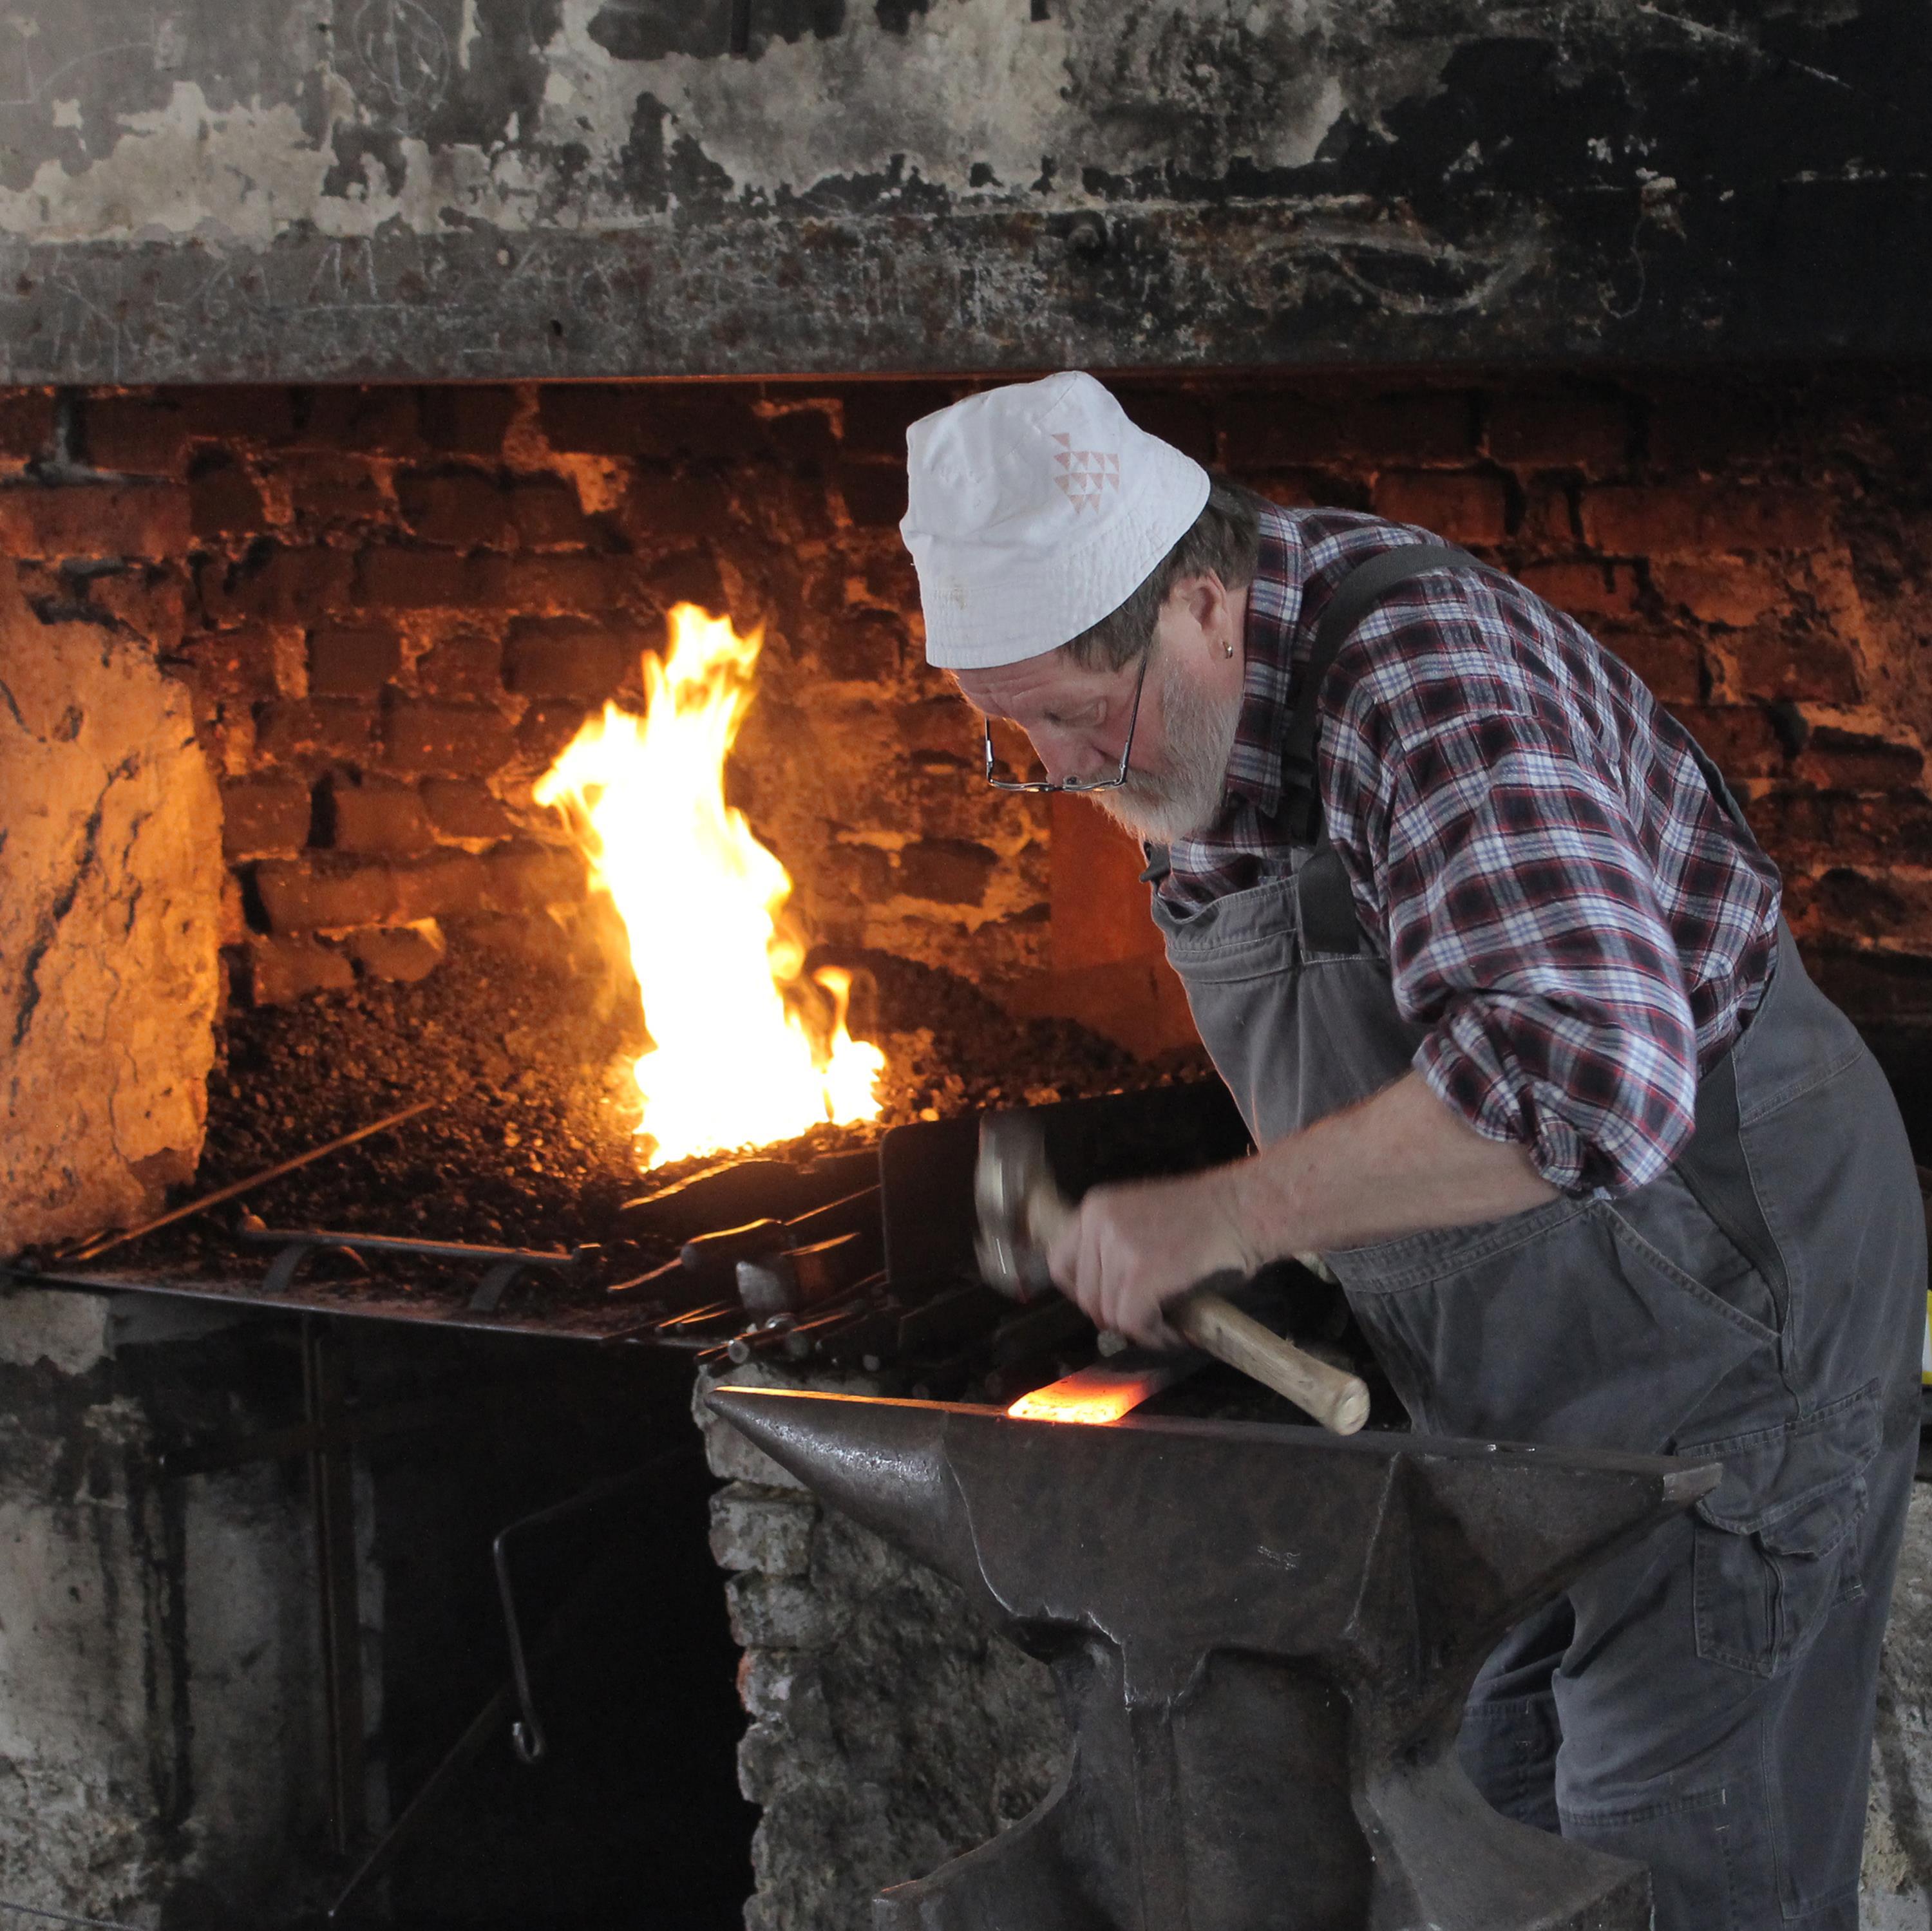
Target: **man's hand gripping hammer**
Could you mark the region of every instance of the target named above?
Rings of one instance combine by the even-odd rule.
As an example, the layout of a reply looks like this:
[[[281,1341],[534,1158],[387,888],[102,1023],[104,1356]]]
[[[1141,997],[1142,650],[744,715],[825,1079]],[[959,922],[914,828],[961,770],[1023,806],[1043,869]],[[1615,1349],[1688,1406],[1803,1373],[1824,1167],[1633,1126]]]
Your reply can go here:
[[[982,1273],[989,1285],[1023,1301],[1052,1288],[1046,1254],[1076,1211],[1052,1176],[1038,1122],[1024,1113],[988,1114],[982,1118],[975,1189],[980,1230],[977,1252]],[[1282,1395],[1332,1432],[1345,1435],[1359,1431],[1367,1418],[1370,1398],[1364,1381],[1306,1354],[1234,1306],[1219,1289],[1238,1284],[1233,1275],[1216,1275],[1165,1308],[1167,1321],[1196,1346]]]

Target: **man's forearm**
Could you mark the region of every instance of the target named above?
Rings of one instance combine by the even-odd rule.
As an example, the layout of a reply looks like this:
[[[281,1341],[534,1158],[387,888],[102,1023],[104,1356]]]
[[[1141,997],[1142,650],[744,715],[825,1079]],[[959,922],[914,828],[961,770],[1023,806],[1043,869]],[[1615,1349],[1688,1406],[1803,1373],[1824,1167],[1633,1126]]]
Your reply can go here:
[[[1336,1250],[1433,1228],[1471,1225],[1520,1212],[1556,1198],[1556,1191],[1536,1172],[1523,1146],[1486,1140],[1434,1096],[1420,1074],[1412,1072],[1365,1102],[1332,1115],[1226,1170],[1232,1212],[1251,1249],[1262,1258]]]

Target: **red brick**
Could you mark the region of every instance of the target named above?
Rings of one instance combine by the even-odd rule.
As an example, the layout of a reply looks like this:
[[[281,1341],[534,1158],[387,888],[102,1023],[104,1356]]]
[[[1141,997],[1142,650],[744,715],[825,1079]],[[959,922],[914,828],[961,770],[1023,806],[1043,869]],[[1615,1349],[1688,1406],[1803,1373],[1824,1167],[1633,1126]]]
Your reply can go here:
[[[484,569],[484,559],[456,553],[380,547],[363,550],[356,559],[356,595],[363,606],[380,609],[409,610],[476,607],[492,603],[490,580]]]
[[[1517,573],[1525,586],[1557,608],[1580,618],[1628,615],[1634,607],[1636,592],[1635,574],[1627,566],[1582,560],[1530,563]]]
[[[716,616],[731,614],[716,561],[707,552],[692,551],[664,559],[647,572],[646,581],[652,593],[668,608],[686,602],[694,604]]]
[[[416,388],[406,386],[351,387],[332,385],[296,391],[295,439],[304,445],[331,450],[351,450],[392,456],[409,455],[422,447]]]
[[[248,997],[256,1006],[285,1005],[316,993],[346,991],[353,987],[356,975],[348,960],[338,952],[310,939],[266,938],[257,936],[249,939],[247,953]]]
[[[1786,768],[1786,754],[1766,708],[1756,705],[1726,706],[1672,703],[1671,711],[1729,778],[1737,779],[1778,775]]]
[[[489,876],[482,858],[461,851],[446,851],[394,868],[394,918],[405,922],[425,919],[466,916],[486,909],[489,899]]]
[[[88,600],[171,653],[184,629],[187,586],[178,565],[148,564],[92,577],[88,585]]]
[[[815,653],[825,676],[838,681],[893,681],[911,654],[912,647],[905,620],[893,613],[860,609],[827,620]]]
[[[1465,463],[1476,454],[1472,398],[1462,391],[1426,389],[1398,393],[1348,392],[1318,396],[1304,392],[1262,391],[1229,398],[1221,404],[1226,460],[1230,468],[1357,463],[1377,467],[1395,463],[1419,466]]]
[[[752,412],[758,394],[752,385],[720,383],[680,389],[658,385],[546,386],[538,391],[539,422],[547,439],[555,449],[573,452],[646,458],[693,454],[711,461],[753,454],[766,442],[762,426]]]
[[[456,841],[492,841],[510,835],[514,827],[502,804],[484,785],[460,780],[433,778],[424,781],[421,794],[430,822],[439,837]]]
[[[1568,551],[1576,541],[1574,511],[1570,488],[1558,481],[1544,481],[1532,484],[1525,493],[1524,515],[1517,535],[1522,542],[1539,548]]]
[[[1828,505],[1822,493],[1783,489],[1684,485],[1656,487],[1612,487],[1586,491],[1583,500],[1585,537],[1594,547],[1614,553],[1706,559],[1718,553],[1816,549],[1831,540]]]
[[[1198,389],[1177,388],[1166,382],[1142,387],[1130,382],[1118,385],[1115,391],[1126,413],[1137,426],[1182,451],[1204,466],[1214,466],[1217,461],[1217,431],[1210,396]],[[902,424],[894,454],[902,458],[905,453],[904,430],[916,417],[908,416]]]
[[[439,609],[593,613],[621,607],[637,590],[635,570],[628,559],[602,556],[460,554],[454,552],[380,548],[366,550],[356,559],[358,599],[365,607],[404,610]]]
[[[936,382],[887,380],[855,382],[839,391],[843,442],[848,454],[889,457],[903,463],[906,455],[906,430],[913,422],[952,402],[961,392],[958,386]],[[1128,412],[1140,421],[1136,410],[1149,399],[1136,393]],[[1152,433],[1165,434],[1150,418],[1148,424]]]
[[[232,870],[224,874],[222,882],[220,904],[217,919],[218,945],[224,949],[244,946],[249,937],[247,907],[241,882]],[[224,977],[228,962],[224,961]]]
[[[387,519],[392,512],[380,478],[366,458],[346,454],[304,453],[285,458],[280,468],[295,517],[302,523],[336,526]]]
[[[527,555],[488,559],[491,606],[532,613],[573,613],[591,614],[622,608],[637,595],[638,586],[634,567],[628,559],[601,556]]]
[[[606,527],[601,518],[586,516],[574,487],[559,478],[542,478],[517,481],[508,490],[507,501],[518,541],[526,547],[537,548],[592,546],[606,540]]]
[[[425,541],[469,549],[584,546],[596,542],[602,533],[598,522],[584,515],[574,487],[559,478],[508,481],[473,469],[406,475],[397,481],[398,499],[407,524]]]
[[[1458,542],[1492,545],[1503,541],[1507,532],[1507,497],[1501,478],[1478,473],[1385,472],[1378,479],[1372,496],[1376,514],[1393,521],[1416,525]]]
[[[190,423],[179,398],[143,394],[91,395],[86,399],[82,418],[82,442],[86,459],[95,466],[105,470],[171,476],[179,475],[186,462]]]
[[[588,932],[586,919],[574,919],[569,931],[553,917],[490,913],[464,919],[459,929],[463,946],[554,976],[604,968],[610,958],[620,955],[625,940],[620,924],[609,943],[600,947]]]
[[[1870,940],[1896,937],[1909,922],[1912,909],[1905,895],[1883,876],[1838,865],[1814,878],[1793,877],[1786,879],[1784,913],[1795,930],[1828,934],[1836,940],[1854,934]]]
[[[1833,704],[1855,704],[1862,695],[1858,667],[1851,652],[1836,639],[1814,633],[1790,633],[1767,626],[1726,640],[1724,648],[1736,664],[1738,686],[1742,694],[1754,699],[1788,699]]]
[[[375,698],[399,673],[401,664],[400,643],[393,629],[370,627],[351,629],[332,628],[311,631],[308,641],[309,684],[311,695],[318,697]]]
[[[1697,704],[1705,688],[1702,642],[1694,634],[1612,622],[1600,622],[1593,632],[1599,642],[1630,667],[1660,700],[1671,706]]]
[[[53,395],[50,390],[10,390],[0,394],[0,460],[17,463],[28,461],[51,448],[53,438]]]
[[[1714,474],[1760,466],[1779,443],[1787,404],[1784,397],[1745,376],[1711,370],[1682,381],[1655,381],[1646,384],[1648,401],[1648,445],[1651,463],[1666,473],[1692,471]]]
[[[381,928],[353,932],[345,942],[346,949],[365,973],[378,979],[413,984],[427,976],[442,962],[446,949],[440,937],[411,925],[394,928]]]
[[[553,904],[574,904],[581,901],[588,887],[584,860],[574,851],[524,841],[492,852],[484,861],[488,877],[487,909],[502,912],[540,911]]]
[[[1780,573],[1764,565],[1720,561],[1660,564],[1652,571],[1652,580],[1660,596],[1700,620],[1741,629],[1790,602],[1789,587]]]
[[[259,755],[266,763],[307,766],[336,763],[361,764],[370,757],[374,745],[376,710],[374,704],[327,699],[307,702],[282,700],[262,706],[256,718],[256,745]]]
[[[979,906],[999,861],[993,850],[976,843],[956,839],[927,839],[910,843],[900,852],[898,872],[898,889],[909,896],[949,904]]]
[[[1830,790],[1884,791],[1913,784],[1924,774],[1924,754],[1916,745],[1874,735],[1824,725],[1810,731],[1796,766],[1799,778]]]
[[[566,700],[531,703],[520,722],[518,733],[518,760],[526,766],[547,768],[577,736],[586,721],[586,708],[582,703]]]
[[[573,699],[585,704],[601,704],[618,690],[638,663],[638,652],[631,636],[576,619],[519,618],[511,625],[505,651],[505,681],[511,691],[533,697]]]
[[[224,385],[158,392],[159,400],[183,408],[192,439],[221,445],[261,444],[287,441],[296,431],[297,391],[284,385]]]
[[[244,469],[224,457],[212,462],[199,462],[191,467],[190,476],[190,519],[193,533],[198,537],[214,538],[251,533],[266,529],[269,520],[260,490]]]
[[[895,529],[906,511],[909,487],[903,465],[846,465],[838,472],[837,485],[850,522],[862,529]]]
[[[262,862],[254,869],[254,886],[272,930],[279,934],[334,931],[389,922],[396,916],[397,895],[389,868],[381,863],[275,860]]]
[[[383,730],[386,757],[392,767],[410,772],[454,775],[488,775],[508,761],[514,748],[511,731],[500,714],[489,706],[398,697],[386,708]]]
[[[1358,479],[1310,469],[1256,471],[1244,475],[1240,480],[1270,501],[1283,508],[1336,507],[1366,511],[1370,508],[1371,492],[1368,485]]]
[[[434,843],[430,825],[420,797],[412,787],[373,779],[356,782],[338,777],[332,781],[327,795],[329,843],[338,850],[370,856],[411,856],[428,850]]]
[[[250,626],[225,631],[196,631],[183,637],[176,658],[192,683],[210,697],[237,698],[251,703],[274,697],[278,693],[278,644],[274,633],[265,627]]]
[[[1490,453],[1498,463],[1525,469],[1572,469],[1594,477],[1616,473],[1628,462],[1631,439],[1630,414],[1624,398],[1610,390],[1567,387],[1507,388],[1492,397],[1489,408],[1488,441]]]
[[[728,514],[728,505],[725,489],[713,478],[702,474],[687,475],[667,464],[641,466],[632,478],[618,514],[620,526],[634,543],[654,550],[712,533]],[[868,469],[868,473],[896,476],[902,496],[904,484],[903,465],[896,470]]]
[[[770,401],[754,408],[753,414],[764,424],[764,437],[777,461],[790,469],[812,475],[820,474],[834,457],[837,440],[833,412],[815,398],[775,403]]]
[[[1932,866],[1932,800],[1913,790],[1863,796],[1781,789],[1751,802],[1746,808],[1753,828],[1774,857],[1786,867],[1820,860],[1865,865],[1885,864]]]
[[[425,541],[466,549],[481,547],[502,549],[514,547],[518,535],[507,491],[498,478],[473,469],[402,475],[395,481],[398,505],[406,524]]]
[[[433,696],[489,698],[501,694],[502,648],[498,639],[483,634],[465,632],[442,639],[416,661],[416,682],[424,693]]]
[[[310,797],[307,785],[291,781],[258,780],[224,784],[221,788],[224,852],[232,860],[298,852],[307,843],[311,814]]]
[[[188,548],[190,538],[186,491],[165,484],[40,484],[25,482],[0,487],[0,550],[15,558],[130,556],[161,559],[177,556]]]
[[[237,562],[208,559],[196,570],[196,589],[203,609],[213,622],[229,623],[256,620],[308,626],[324,613],[348,604],[352,559],[344,552],[323,548],[293,548],[265,541]]]
[[[438,452],[494,458],[499,455],[518,406],[517,392],[506,387],[440,382],[421,391],[418,415],[421,433],[428,446]]]

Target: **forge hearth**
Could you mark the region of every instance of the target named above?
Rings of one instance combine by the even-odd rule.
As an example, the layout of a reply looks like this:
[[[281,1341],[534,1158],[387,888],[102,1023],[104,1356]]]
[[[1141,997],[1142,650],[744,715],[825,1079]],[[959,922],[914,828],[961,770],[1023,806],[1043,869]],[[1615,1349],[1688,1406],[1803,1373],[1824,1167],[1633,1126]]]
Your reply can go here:
[[[1421,1923],[1452,1931],[1640,1931],[1649,1923],[1648,1884],[1641,1868],[1503,1820],[1478,1798],[1453,1759],[1463,1696],[1495,1641],[1588,1567],[1716,1486],[1718,1465],[1376,1435],[1339,1440],[1316,1429],[1132,1417],[1100,1428],[1017,1420],[991,1410],[746,1389],[712,1393],[711,1408],[821,1498],[952,1579],[978,1612],[1054,1669],[1074,1741],[1052,1795],[994,1842],[879,1898],[874,1919],[882,1931],[941,1931],[1023,1923],[1031,1930],[1232,1931],[1263,1923],[1306,1931]]]

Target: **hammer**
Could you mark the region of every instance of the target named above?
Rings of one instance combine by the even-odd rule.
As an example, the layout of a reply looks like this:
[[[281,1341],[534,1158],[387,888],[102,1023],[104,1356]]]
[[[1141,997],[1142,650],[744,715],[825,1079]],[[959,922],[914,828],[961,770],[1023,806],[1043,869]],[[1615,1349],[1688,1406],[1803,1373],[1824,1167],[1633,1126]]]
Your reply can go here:
[[[980,1231],[976,1250],[982,1275],[990,1285],[1015,1299],[1024,1301],[1052,1288],[1046,1255],[1076,1211],[1052,1177],[1039,1123],[1028,1114],[1009,1112],[982,1116],[974,1186]],[[1367,1418],[1370,1397],[1362,1380],[1312,1357],[1234,1306],[1221,1289],[1238,1284],[1240,1276],[1228,1272],[1211,1276],[1164,1310],[1171,1324],[1196,1346],[1286,1397],[1332,1432],[1346,1435],[1360,1430]]]

